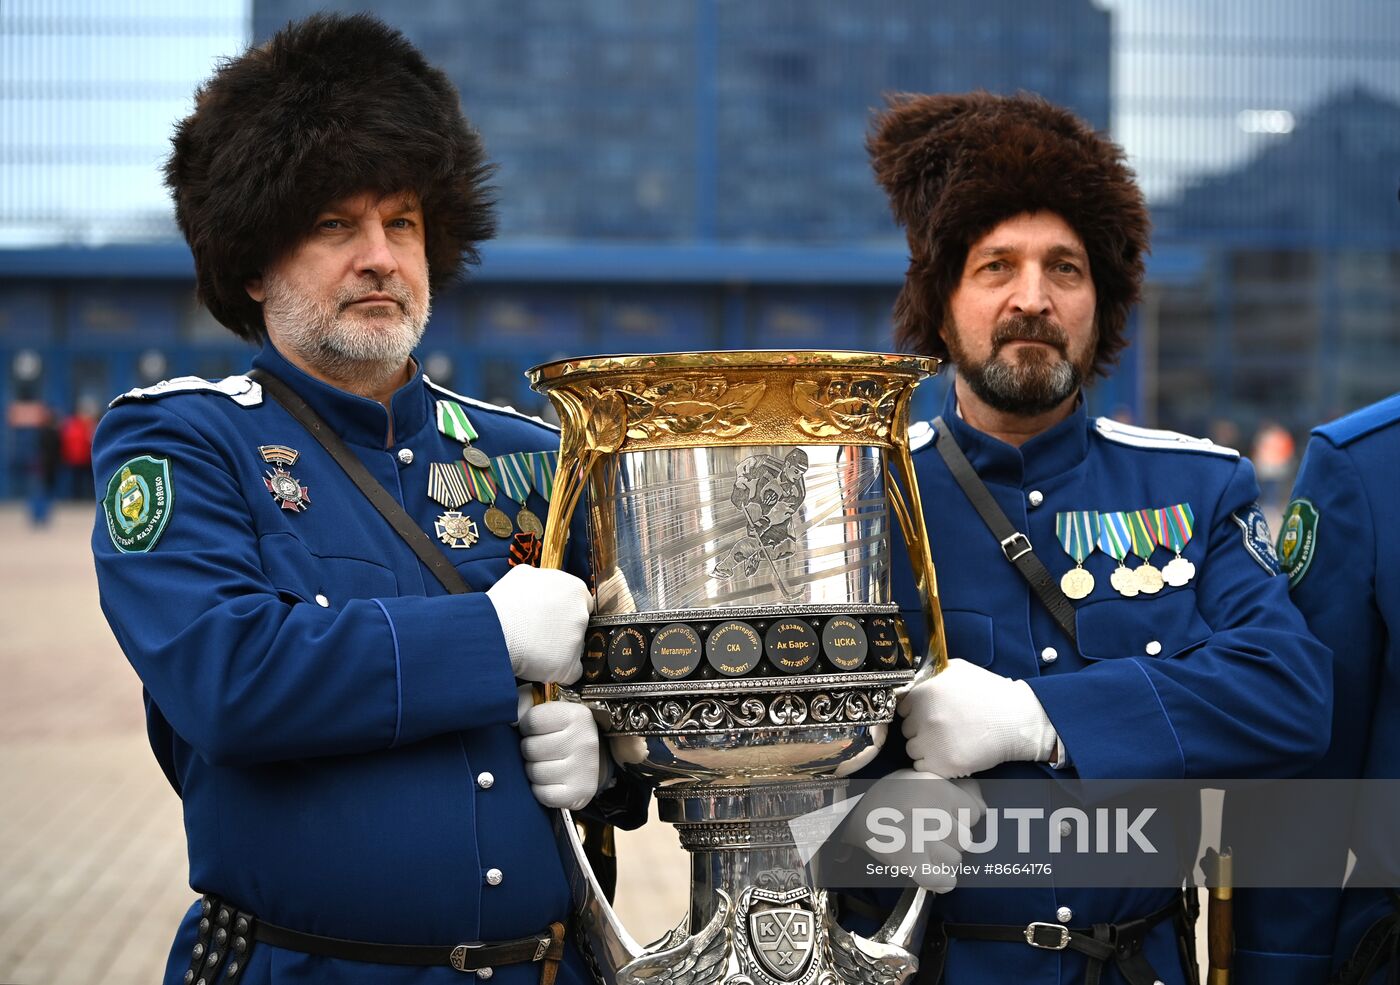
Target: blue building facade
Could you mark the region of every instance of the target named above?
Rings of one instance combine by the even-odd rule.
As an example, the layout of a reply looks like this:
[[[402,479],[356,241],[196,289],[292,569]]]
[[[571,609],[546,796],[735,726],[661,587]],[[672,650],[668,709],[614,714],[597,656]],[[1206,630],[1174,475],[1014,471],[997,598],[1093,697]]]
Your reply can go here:
[[[863,145],[870,115],[888,91],[1029,90],[1069,106],[1123,143],[1148,195],[1156,224],[1145,297],[1132,326],[1137,341],[1114,376],[1091,389],[1092,410],[1201,434],[1229,421],[1243,437],[1268,418],[1296,432],[1400,388],[1400,11],[1394,0],[1240,0],[1226,9],[1210,0],[1064,0],[888,0],[860,5],[842,0],[576,0],[430,0],[375,12],[399,26],[453,77],[498,169],[501,228],[469,282],[437,298],[423,354],[435,379],[537,413],[545,408],[520,375],[532,363],[583,353],[741,347],[889,348],[889,311],[906,266],[906,249],[870,176]],[[195,34],[227,30],[227,23],[186,17],[151,30],[172,35],[136,44],[132,19],[105,13],[63,25],[16,15],[0,7],[0,55],[17,67],[29,51],[53,49],[49,81],[0,86],[0,178],[17,162],[38,161],[32,182],[0,180],[0,406],[36,396],[61,409],[172,375],[220,376],[243,368],[249,352],[193,302],[190,257],[150,192],[124,226],[83,224],[81,211],[49,225],[37,201],[60,172],[91,183],[110,159],[113,188],[140,163],[154,176],[172,123],[194,85],[140,67]],[[122,146],[73,132],[54,100],[67,91],[87,92],[120,119],[162,118],[146,146]],[[88,47],[132,50],[121,85],[62,81],[64,53],[84,29]],[[243,31],[257,41],[313,10],[360,11],[377,5],[349,0],[253,0]],[[943,380],[922,391],[918,412],[937,407]],[[14,491],[0,469],[0,497]]]
[[[493,401],[540,413],[546,406],[523,382],[524,367],[569,354],[711,348],[890,348],[889,312],[907,261],[903,242],[869,173],[863,142],[871,112],[889,91],[975,88],[1038,91],[1107,129],[1110,113],[1110,16],[1089,0],[1050,6],[1022,0],[904,0],[867,6],[828,0],[654,4],[643,0],[483,0],[469,5],[432,0],[378,13],[399,27],[452,76],[498,170],[501,228],[470,281],[437,298],[422,354],[433,378]],[[0,251],[0,404],[35,395],[62,409],[170,375],[218,376],[242,370],[248,351],[193,302],[190,259],[172,229],[141,245]],[[251,31],[256,41],[314,10],[373,10],[374,3],[254,0]],[[1133,401],[1129,373],[1099,394],[1106,407]],[[920,399],[930,413],[939,398],[937,382]]]

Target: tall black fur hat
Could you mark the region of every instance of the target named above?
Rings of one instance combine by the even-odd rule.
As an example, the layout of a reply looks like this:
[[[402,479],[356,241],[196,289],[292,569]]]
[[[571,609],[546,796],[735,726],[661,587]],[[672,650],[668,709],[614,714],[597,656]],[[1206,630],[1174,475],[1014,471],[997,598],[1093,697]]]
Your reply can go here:
[[[363,192],[416,191],[425,214],[426,251],[432,290],[447,284],[465,263],[478,263],[477,244],[493,236],[495,225],[492,189],[485,183],[494,169],[487,163],[480,137],[463,116],[455,86],[400,33],[370,15],[317,15],[288,26],[266,42],[227,62],[197,91],[194,112],[177,125],[165,174],[175,202],[177,221],[194,254],[199,298],[219,321],[242,337],[257,340],[265,334],[261,306],[249,297],[243,285],[309,233],[319,211],[332,201]]]
[[[1098,346],[1093,369],[1104,374],[1126,343],[1124,332],[1129,311],[1138,298],[1149,244],[1150,224],[1146,203],[1120,148],[1073,115],[1036,96],[1007,97],[976,91],[968,94],[895,95],[876,119],[866,145],[879,183],[888,195],[895,219],[905,227],[912,260],[894,312],[897,343],[916,351],[947,358],[947,349],[939,334],[950,297],[959,282],[970,246],[1001,222],[1016,215],[1044,210],[1058,214],[1079,234],[1087,250],[1097,295]]]

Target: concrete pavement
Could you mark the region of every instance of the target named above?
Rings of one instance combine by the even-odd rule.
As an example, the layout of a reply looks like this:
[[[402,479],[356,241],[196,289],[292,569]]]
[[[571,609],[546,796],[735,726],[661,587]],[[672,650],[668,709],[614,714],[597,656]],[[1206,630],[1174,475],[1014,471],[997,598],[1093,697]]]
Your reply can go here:
[[[145,743],[140,685],[109,632],[99,608],[88,542],[93,514],[85,509],[59,509],[48,528],[34,531],[19,508],[0,505],[0,743],[0,983],[7,985],[63,985],[100,980],[109,985],[148,985],[159,981],[177,920],[194,897],[186,883],[185,844],[179,804]],[[619,832],[619,913],[637,940],[652,941],[676,925],[685,914],[689,865],[672,828],[654,820],[639,832]]]
[[[140,684],[114,641],[100,612],[88,542],[93,514],[85,508],[60,508],[47,528],[33,530],[18,507],[0,506],[0,725],[0,982],[9,985],[62,985],[100,980],[109,985],[148,985],[159,981],[175,926],[190,901],[180,805],[146,745]],[[687,859],[669,826],[653,822],[637,833],[619,833],[619,912],[636,937],[647,942],[670,930],[684,915],[688,878]]]

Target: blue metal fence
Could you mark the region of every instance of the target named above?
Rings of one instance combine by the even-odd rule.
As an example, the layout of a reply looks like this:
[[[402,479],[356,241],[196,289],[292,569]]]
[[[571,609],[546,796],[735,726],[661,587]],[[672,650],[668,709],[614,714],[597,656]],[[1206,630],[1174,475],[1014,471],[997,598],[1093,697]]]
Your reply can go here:
[[[1066,0],[1052,4],[1027,0],[700,0],[664,4],[646,0],[430,0],[380,9],[453,76],[499,170],[503,231],[474,282],[437,300],[426,356],[459,387],[538,410],[518,373],[527,363],[581,352],[753,346],[888,346],[888,307],[904,271],[905,248],[869,175],[862,144],[871,109],[893,90],[1029,89],[1072,107],[1123,142],[1149,196],[1156,228],[1146,297],[1134,324],[1140,341],[1116,374],[1090,394],[1096,409],[1200,433],[1228,420],[1247,432],[1267,417],[1299,430],[1400,387],[1400,5],[1390,0]],[[0,405],[35,387],[58,407],[146,382],[153,371],[219,376],[242,368],[247,352],[192,303],[189,256],[174,238],[157,172],[171,128],[215,58],[314,9],[374,9],[375,3],[293,0],[209,0],[196,15],[173,0],[7,0],[0,11]],[[44,369],[32,386],[15,377],[15,359],[24,351],[40,355]]]

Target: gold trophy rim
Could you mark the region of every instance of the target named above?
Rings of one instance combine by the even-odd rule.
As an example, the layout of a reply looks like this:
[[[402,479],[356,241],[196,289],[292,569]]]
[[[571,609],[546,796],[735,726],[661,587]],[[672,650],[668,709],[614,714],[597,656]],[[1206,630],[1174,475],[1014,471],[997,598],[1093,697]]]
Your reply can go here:
[[[913,376],[918,382],[937,374],[943,360],[933,356],[860,350],[790,349],[744,349],[677,352],[610,354],[559,359],[532,366],[525,374],[532,388],[547,391],[551,385],[578,376],[596,377],[614,373],[636,373],[642,371],[712,370],[719,367],[770,370],[820,368],[830,371],[850,370]]]

